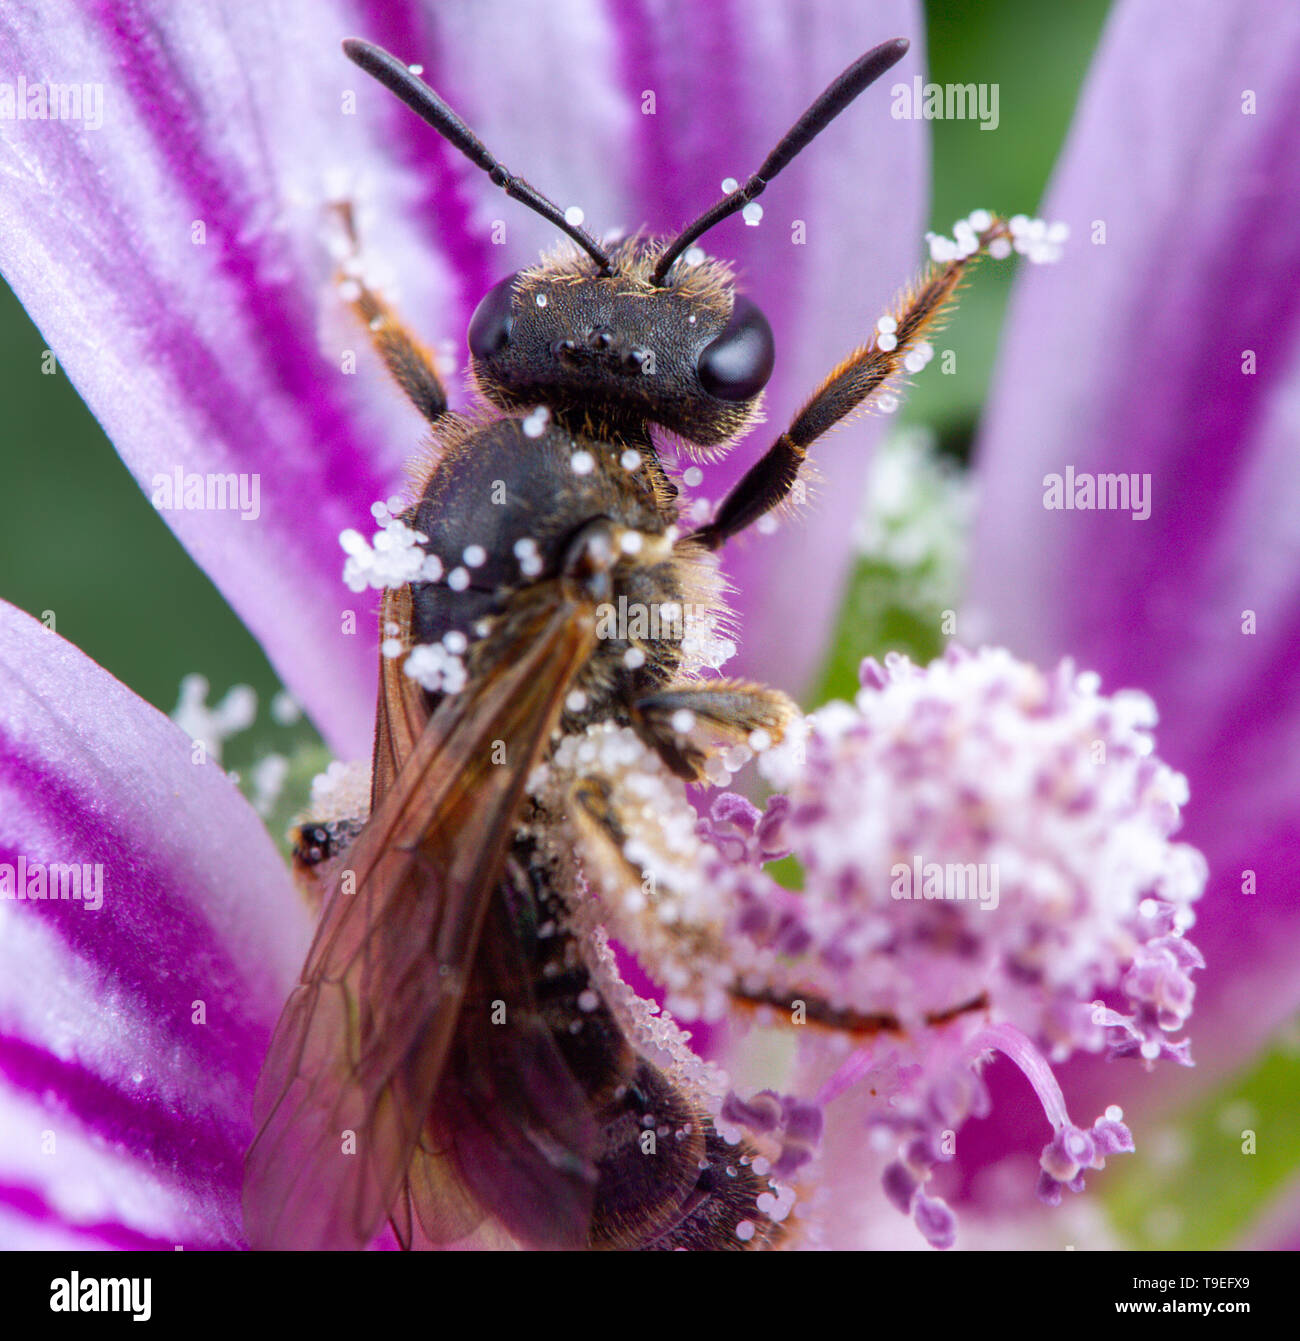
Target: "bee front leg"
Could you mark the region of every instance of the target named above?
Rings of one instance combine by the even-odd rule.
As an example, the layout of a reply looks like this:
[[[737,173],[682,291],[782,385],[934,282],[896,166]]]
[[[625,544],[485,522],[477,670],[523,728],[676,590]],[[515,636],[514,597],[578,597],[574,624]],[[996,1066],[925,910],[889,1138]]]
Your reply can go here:
[[[723,500],[713,521],[684,537],[680,543],[715,550],[786,500],[791,494],[812,443],[857,409],[865,409],[910,369],[905,358],[941,320],[951,306],[957,287],[973,262],[992,245],[996,253],[1003,244],[1010,248],[1010,231],[1007,222],[995,217],[976,239],[978,247],[967,256],[929,267],[918,282],[899,297],[888,320],[883,320],[871,338],[834,369],[813,394],[791,424]]]
[[[711,751],[703,741],[710,737],[731,744],[744,744],[757,752],[781,741],[788,723],[797,715],[797,707],[785,694],[771,688],[736,679],[711,681],[679,681],[651,695],[639,698],[631,705],[630,716],[633,728],[645,743],[656,751],[671,771],[689,781],[704,780]]]
[[[344,238],[344,248],[336,278],[340,295],[366,327],[372,344],[396,383],[430,424],[436,424],[448,411],[448,400],[431,352],[412,334],[378,294],[368,287],[362,278],[357,237],[351,204],[342,201],[333,207]]]

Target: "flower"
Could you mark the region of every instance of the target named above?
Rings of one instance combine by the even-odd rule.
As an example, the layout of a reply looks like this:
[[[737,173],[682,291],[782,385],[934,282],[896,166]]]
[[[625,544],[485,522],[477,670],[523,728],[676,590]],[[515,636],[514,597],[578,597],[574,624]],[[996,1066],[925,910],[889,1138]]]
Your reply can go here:
[[[762,814],[736,793],[720,793],[709,818],[698,822],[681,786],[630,731],[605,723],[565,742],[543,773],[542,793],[565,794],[575,773],[596,764],[618,793],[631,879],[620,867],[594,867],[597,899],[583,917],[631,946],[667,992],[666,1007],[688,1019],[725,1016],[733,993],[762,1007],[760,1020],[800,1027],[790,1095],[729,1096],[721,1109],[724,1134],[775,1138],[772,1173],[787,1180],[816,1156],[824,1107],[850,1105],[860,1133],[880,1129],[890,1135],[896,1158],[878,1161],[886,1193],[936,1247],[952,1246],[956,1217],[926,1186],[934,1165],[951,1158],[963,1122],[991,1108],[980,1071],[994,1049],[1013,1060],[1036,1090],[1055,1135],[1041,1154],[1038,1195],[1051,1203],[1134,1141],[1114,1103],[1085,1130],[1072,1124],[1052,1068],[1079,1051],[1190,1064],[1187,1039],[1175,1039],[1192,1012],[1192,972],[1205,963],[1187,936],[1207,874],[1199,852],[1171,840],[1187,798],[1186,782],[1153,755],[1153,704],[1136,692],[1100,696],[1096,677],[1064,663],[1049,676],[995,649],[971,654],[955,645],[924,672],[900,656],[864,661],[859,697],[820,708],[759,762],[777,793]],[[804,876],[799,894],[783,889],[764,869],[766,861],[793,852]],[[1097,1000],[1104,991],[1127,1003],[1121,1011]],[[871,1158],[864,1135],[858,1168]]]
[[[920,27],[913,5],[789,7],[764,0],[741,32],[673,4],[652,17],[637,3],[550,7],[546,27],[500,23],[489,6],[270,2],[211,18],[189,6],[92,7],[57,0],[39,15],[0,14],[0,52],[24,77],[103,87],[103,128],[1,118],[0,267],[146,491],[160,478],[223,472],[260,479],[260,516],[171,509],[166,518],[260,640],[287,684],[341,757],[368,751],[376,645],[348,630],[336,542],[388,494],[421,426],[371,363],[341,371],[356,338],[332,295],[324,207],[342,195],[355,203],[364,248],[409,321],[434,343],[460,339],[475,301],[552,238],[342,61],[337,40],[353,31],[413,55],[486,141],[565,204],[580,200],[589,224],[673,229],[715,196],[721,177],[758,163],[783,120],[773,106],[854,49]],[[1120,5],[1098,57],[1050,212],[1091,245],[1097,215],[1110,222],[1109,251],[1075,246],[1055,278],[1028,281],[1013,315],[982,449],[983,517],[973,594],[991,635],[1048,666],[1064,655],[1153,693],[1171,727],[1161,748],[1193,786],[1188,832],[1216,871],[1197,924],[1210,960],[1197,1013],[1209,1031],[1212,1076],[1296,1004],[1296,958],[1285,949],[1294,909],[1278,904],[1234,947],[1223,933],[1243,923],[1224,876],[1244,864],[1278,889],[1294,839],[1295,679],[1283,654],[1288,618],[1286,417],[1290,413],[1292,302],[1274,280],[1293,260],[1295,18],[1281,5],[1233,14],[1199,0],[1191,36],[1173,41],[1132,1]],[[102,866],[104,901],[0,902],[1,1232],[6,1242],[130,1246],[240,1244],[239,1160],[250,1139],[249,1096],[270,1028],[301,962],[309,925],[262,825],[217,768],[194,765],[189,739],[64,642],[5,606],[0,657],[0,862]],[[736,260],[783,343],[769,404],[778,417],[870,326],[910,267],[921,221],[923,122],[846,117],[832,132],[852,175],[796,161],[758,228],[734,218],[710,242]],[[748,670],[793,689],[812,667],[843,570],[869,430],[853,428],[817,457],[827,476],[815,527],[779,532],[726,558],[741,592]],[[1080,1129],[1023,1043],[1045,1020],[1015,1015],[961,1040],[959,1066],[928,1068],[934,1092],[896,1088],[918,1105],[885,1187],[931,1242],[948,1241],[952,1214],[925,1186],[941,1151],[919,1115],[927,1102],[956,1119],[985,1105],[967,1054],[997,1046],[1029,1073],[1056,1132],[1041,1160],[1047,1196],[1128,1143],[1111,1109]],[[1158,541],[1096,531],[1103,517],[1043,513],[1042,470],[1105,465],[1130,446],[1132,467],[1188,479],[1185,508],[1152,509]],[[1071,1042],[1131,1031],[1140,1051],[1157,1023],[1184,1010],[1187,963],[1161,938],[1174,908],[1122,957],[1102,936],[1086,973],[1130,996],[1130,1010],[1066,1025]],[[860,1136],[796,1100],[735,1097],[730,1120],[778,1134],[787,1161],[832,1160]],[[816,828],[772,810],[742,843],[745,809],[733,800],[713,820],[753,864],[781,822],[810,857],[823,852]],[[1147,644],[1115,635],[1125,574],[1141,573],[1166,637]],[[1222,617],[1246,590],[1264,635],[1226,656]],[[838,1203],[826,1219],[847,1243],[867,1241],[866,1211]],[[1230,340],[1267,357],[1250,383],[1224,373]],[[1174,621],[1199,603],[1215,616],[1193,626],[1199,657],[1179,653]],[[1025,1135],[984,1125],[961,1149],[1009,1149]],[[1268,976],[1253,1019],[1233,994],[1247,971]],[[742,446],[708,482],[719,491],[753,458]],[[1234,189],[1204,189],[1205,154]],[[1113,115],[1129,97],[1146,98],[1135,118]],[[556,69],[592,73],[556,84]]]

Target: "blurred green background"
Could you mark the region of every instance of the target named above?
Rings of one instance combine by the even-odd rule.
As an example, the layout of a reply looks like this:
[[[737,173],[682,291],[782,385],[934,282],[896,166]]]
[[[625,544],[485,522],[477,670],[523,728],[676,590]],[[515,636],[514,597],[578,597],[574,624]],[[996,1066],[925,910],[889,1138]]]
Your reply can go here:
[[[0,284],[0,456],[5,482],[0,544],[0,595],[37,616],[54,610],[59,632],[164,712],[174,709],[182,676],[198,670],[211,681],[214,701],[236,682],[253,686],[265,706],[279,683],[256,644],[151,507],[63,375],[39,375],[44,342],[8,289]],[[927,7],[930,78],[940,82],[998,82],[1002,119],[997,135],[983,135],[975,121],[934,121],[931,227],[945,234],[975,206],[1033,213],[1039,207],[1110,0],[1079,0],[1049,7],[1038,0],[1000,0],[995,5],[934,2]],[[1300,1086],[1299,1028],[1219,1094],[1171,1120],[1164,1134],[1181,1157],[1117,1165],[1103,1193],[1111,1222],[1130,1242],[1144,1246],[1220,1247],[1237,1241],[1265,1204],[1296,1178],[1297,1151],[1275,1151],[1255,1161],[1216,1159],[1226,1113],[1240,1126],[1252,1114],[1284,1128]],[[958,465],[966,460],[987,386],[1014,266],[987,266],[961,300],[958,373],[919,378],[901,419],[934,429],[940,451]],[[887,598],[892,574],[864,559],[845,598],[845,625],[854,628],[830,659],[815,697],[852,692],[859,657],[892,645],[924,658],[939,646],[934,620]],[[297,756],[288,796],[301,799],[305,780],[324,760],[306,723],[285,731],[261,712],[256,726],[230,742],[224,763],[240,771],[270,748]]]

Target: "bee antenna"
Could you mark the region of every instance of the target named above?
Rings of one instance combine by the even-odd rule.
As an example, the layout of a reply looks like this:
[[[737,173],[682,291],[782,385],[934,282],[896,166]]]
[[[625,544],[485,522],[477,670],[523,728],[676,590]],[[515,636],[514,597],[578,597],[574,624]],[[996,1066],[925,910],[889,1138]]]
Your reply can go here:
[[[602,273],[607,274],[613,270],[608,255],[588,233],[568,221],[558,207],[524,180],[509,173],[438,94],[406,65],[384,49],[360,39],[350,38],[343,41],[343,49],[348,58],[398,97],[478,167],[487,172],[494,184],[503,188],[507,194],[548,220],[576,242],[600,265]]]
[[[846,107],[904,56],[910,44],[906,38],[898,38],[878,45],[849,66],[809,107],[768,156],[756,173],[742,186],[720,200],[701,215],[678,236],[661,256],[650,278],[652,284],[662,286],[674,262],[692,243],[722,220],[739,210],[760,195],[773,178],[783,169]]]

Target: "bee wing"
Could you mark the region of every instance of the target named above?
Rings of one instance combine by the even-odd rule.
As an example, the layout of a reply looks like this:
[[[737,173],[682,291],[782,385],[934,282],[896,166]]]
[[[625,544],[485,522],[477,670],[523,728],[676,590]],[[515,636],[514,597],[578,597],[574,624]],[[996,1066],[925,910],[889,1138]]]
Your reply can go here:
[[[429,711],[423,689],[411,676],[406,675],[400,658],[382,657],[381,664],[372,774],[372,809],[391,787],[404,762],[414,750],[429,719]],[[387,590],[382,603],[381,625],[385,630],[396,629],[395,635],[405,647],[411,644],[412,597],[410,586]]]
[[[500,875],[525,782],[558,719],[567,689],[594,642],[593,608],[560,581],[531,589],[529,608],[511,615],[510,636],[491,665],[434,713],[351,849],[320,923],[302,974],[276,1028],[253,1103],[260,1131],[246,1158],[244,1194],[245,1228],[252,1247],[352,1248],[365,1246],[394,1207],[422,1133],[451,1045],[490,895]]]
[[[424,1236],[434,1244],[460,1243],[482,1246],[503,1235],[514,1247],[577,1249],[588,1245],[599,1172],[596,1161],[603,1136],[587,1089],[574,1073],[555,1036],[555,1017],[536,999],[536,966],[524,951],[518,923],[539,916],[536,905],[517,895],[528,887],[528,874],[514,862],[490,903],[464,1004],[435,1107],[410,1170],[410,1202]]]

